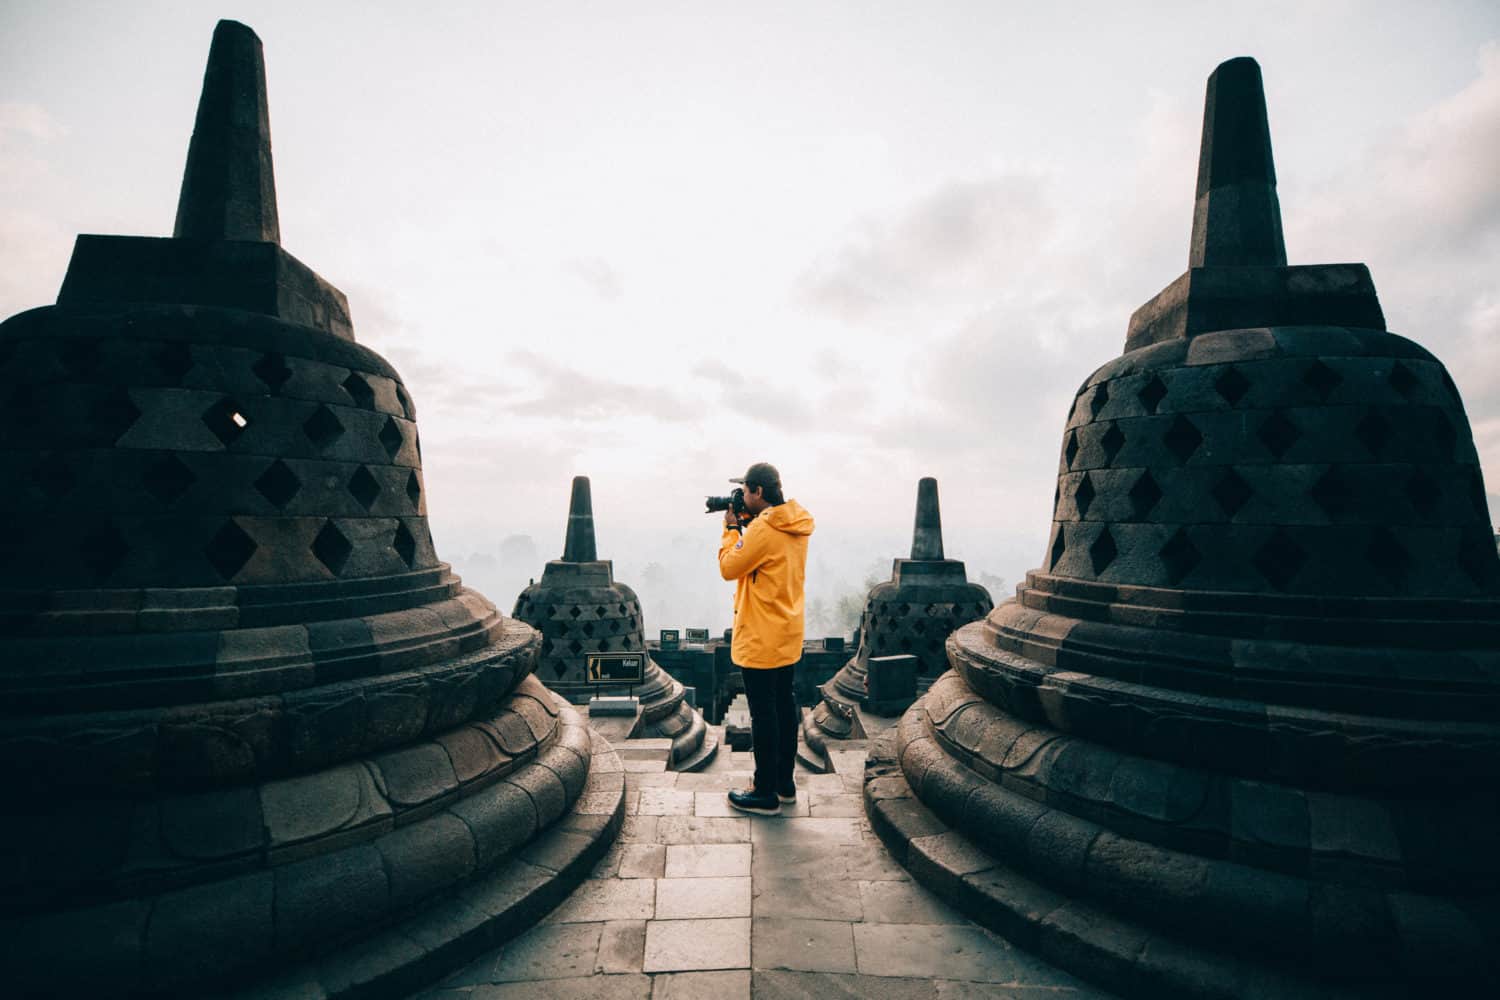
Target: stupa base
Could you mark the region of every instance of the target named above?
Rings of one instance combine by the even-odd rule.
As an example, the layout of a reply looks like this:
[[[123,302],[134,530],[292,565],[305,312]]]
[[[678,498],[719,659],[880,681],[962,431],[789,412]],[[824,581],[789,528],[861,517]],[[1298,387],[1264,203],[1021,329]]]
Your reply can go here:
[[[1461,995],[1493,975],[1483,929],[1492,919],[1493,899],[1482,894],[1465,898],[1347,885],[1166,848],[1069,814],[1061,784],[1043,789],[1054,730],[1034,724],[1003,754],[1007,765],[992,776],[995,740],[1007,717],[974,695],[958,674],[948,674],[904,715],[896,730],[871,742],[866,764],[864,799],[873,830],[914,877],[976,921],[1060,968],[1126,997],[1396,997],[1427,987],[1439,994]],[[1077,773],[1077,779],[1145,801],[1142,778]],[[1376,935],[1389,938],[1382,949],[1354,947]]]
[[[320,960],[293,969],[255,987],[233,995],[243,1000],[337,1000],[341,998],[403,997],[434,984],[476,958],[536,925],[586,878],[616,838],[624,817],[624,772],[620,758],[605,739],[591,733],[592,762],[583,791],[563,817],[494,871],[424,908],[399,923]]]

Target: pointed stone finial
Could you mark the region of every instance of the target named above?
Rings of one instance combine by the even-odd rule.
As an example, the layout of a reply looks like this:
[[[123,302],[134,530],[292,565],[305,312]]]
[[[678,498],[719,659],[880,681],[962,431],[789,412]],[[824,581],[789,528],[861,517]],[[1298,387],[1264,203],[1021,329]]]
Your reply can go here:
[[[1258,265],[1283,266],[1287,263],[1261,72],[1257,62],[1246,56],[1221,63],[1207,83],[1189,267]]]
[[[573,478],[563,562],[597,562],[597,555],[591,499],[590,480],[585,475]]]
[[[214,32],[181,189],[174,231],[176,238],[280,243],[272,160],[266,82],[262,44],[253,30],[235,21],[220,20]]]
[[[937,483],[936,478],[926,477],[919,480],[911,560],[944,560],[944,555]]]

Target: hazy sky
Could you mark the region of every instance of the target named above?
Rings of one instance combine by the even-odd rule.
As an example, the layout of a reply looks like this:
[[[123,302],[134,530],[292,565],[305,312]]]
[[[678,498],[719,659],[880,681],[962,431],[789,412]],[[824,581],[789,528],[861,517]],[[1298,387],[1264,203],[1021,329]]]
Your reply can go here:
[[[647,599],[648,627],[727,623],[729,593],[714,571],[715,520],[699,513],[704,495],[761,458],[778,464],[788,489],[817,516],[809,590],[830,597],[909,547],[916,479],[939,477],[949,555],[1012,583],[1042,560],[1066,405],[1089,371],[1119,354],[1129,313],[1185,269],[1204,81],[1220,60],[1250,54],[1263,66],[1290,262],[1367,261],[1391,329],[1423,343],[1447,363],[1465,398],[1493,495],[1500,484],[1500,3],[1469,3],[733,3],[76,3],[5,0],[0,7],[0,316],[54,301],[76,232],[169,235],[211,31],[218,16],[247,22],[264,40],[283,246],[349,294],[358,339],[398,366],[420,411],[430,514],[439,552],[483,587],[511,586],[472,558],[521,533],[534,537],[540,561],[560,555],[570,476],[592,476],[601,555]],[[487,593],[508,611],[515,592]]]

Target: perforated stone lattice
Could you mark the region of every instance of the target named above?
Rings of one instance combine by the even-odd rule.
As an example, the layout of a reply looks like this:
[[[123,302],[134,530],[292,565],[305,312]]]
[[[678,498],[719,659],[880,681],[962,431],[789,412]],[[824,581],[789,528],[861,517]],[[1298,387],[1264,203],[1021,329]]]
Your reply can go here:
[[[1489,517],[1477,461],[1469,448],[1459,453],[1464,418],[1447,372],[1429,357],[1383,356],[1372,346],[1368,355],[1310,357],[1262,350],[1253,357],[1206,364],[1175,364],[1099,379],[1080,388],[1064,436],[1046,566],[1059,575],[1156,586],[1192,586],[1194,579],[1215,589],[1295,592],[1315,561],[1318,587],[1346,593],[1400,594],[1411,587],[1455,586],[1460,593],[1490,579],[1489,557],[1481,552],[1455,574],[1451,554],[1460,536]],[[1227,535],[1229,523],[1261,530]]]
[[[919,662],[919,673],[924,676],[938,676],[948,667],[944,644],[947,636],[956,629],[989,613],[993,605],[979,586],[959,584],[924,589],[945,593],[947,600],[903,600],[901,595],[921,593],[915,588],[875,593],[867,602],[861,618],[861,653],[867,657],[907,654],[916,656]]]
[[[69,573],[112,586],[170,586],[191,579],[203,585],[325,579],[327,574],[405,572],[435,562],[422,513],[423,483],[405,448],[414,404],[395,378],[326,361],[218,341],[212,332],[199,335],[203,316],[155,315],[148,322],[115,316],[82,320],[101,329],[99,336],[9,335],[2,346],[9,363],[0,392],[0,448],[12,450],[18,488],[8,492],[9,514],[31,526],[8,543],[6,552],[37,567],[35,586],[68,586]],[[267,519],[342,519],[344,540],[385,537],[355,564],[330,535],[314,549],[320,522],[304,527]],[[203,532],[163,531],[157,518],[184,514],[225,519]],[[256,563],[255,575],[247,581],[244,570],[260,547],[285,550]],[[120,487],[121,507],[101,506],[103,484]],[[356,530],[349,518],[378,516],[384,524]],[[128,558],[135,545],[151,549],[151,558]],[[70,558],[48,558],[60,548]]]
[[[564,600],[557,602],[531,596],[536,593],[529,588],[518,599],[512,616],[542,631],[543,638],[537,668],[545,676],[567,683],[585,683],[585,656],[590,653],[642,651],[645,647],[643,617],[637,600],[579,603]]]

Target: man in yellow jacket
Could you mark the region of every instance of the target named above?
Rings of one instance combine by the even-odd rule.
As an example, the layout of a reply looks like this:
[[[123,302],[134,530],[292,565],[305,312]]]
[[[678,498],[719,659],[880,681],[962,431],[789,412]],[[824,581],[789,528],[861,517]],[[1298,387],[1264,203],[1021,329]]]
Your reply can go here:
[[[801,658],[804,633],[804,582],[808,542],[815,525],[812,516],[795,500],[785,500],[778,471],[768,463],[755,463],[737,483],[743,483],[746,516],[727,511],[718,557],[722,578],[736,581],[731,658],[741,669],[750,712],[755,765],[754,787],[728,793],[730,805],[742,811],[770,815],[779,814],[781,802],[795,802],[794,768],[800,715],[793,693],[793,668]]]

